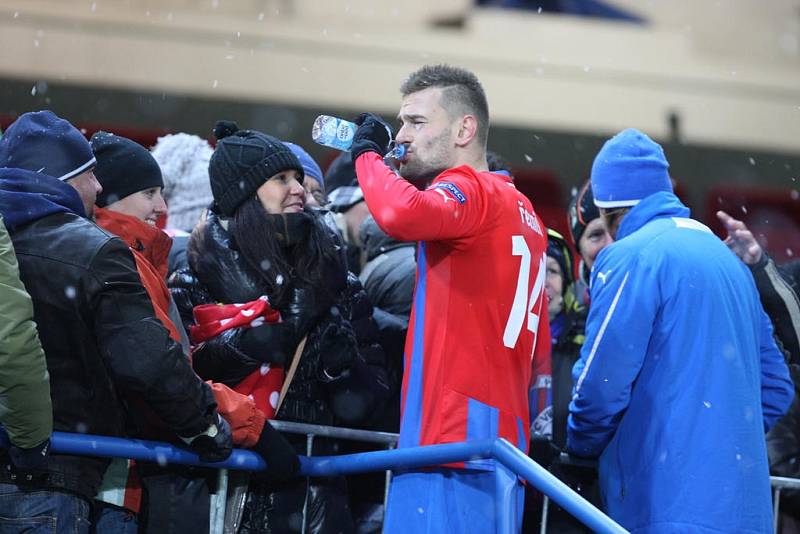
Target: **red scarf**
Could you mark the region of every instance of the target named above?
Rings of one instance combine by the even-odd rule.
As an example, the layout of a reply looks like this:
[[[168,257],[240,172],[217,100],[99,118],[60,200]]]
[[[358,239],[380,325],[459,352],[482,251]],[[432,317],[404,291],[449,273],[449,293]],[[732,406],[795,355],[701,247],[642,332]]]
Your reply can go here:
[[[231,328],[253,328],[263,324],[281,322],[280,313],[272,308],[267,297],[263,296],[256,300],[242,304],[207,304],[195,306],[193,310],[195,324],[189,328],[192,344],[199,344],[210,339]],[[233,388],[236,392],[249,396],[269,420],[274,417],[277,404],[285,375],[282,367],[273,367],[265,363],[257,370],[253,372]]]

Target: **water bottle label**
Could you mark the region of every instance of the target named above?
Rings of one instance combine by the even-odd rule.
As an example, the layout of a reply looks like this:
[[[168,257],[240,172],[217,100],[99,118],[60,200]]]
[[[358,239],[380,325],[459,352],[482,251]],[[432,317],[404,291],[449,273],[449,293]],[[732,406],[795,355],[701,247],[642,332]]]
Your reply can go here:
[[[344,151],[349,151],[352,144],[353,139],[357,126],[350,122],[335,117],[324,115],[320,115],[315,121],[312,128],[312,139],[321,145]]]
[[[352,143],[355,131],[353,124],[346,121],[340,121],[337,130],[337,134],[336,136],[338,140],[342,145],[346,145],[349,147]]]

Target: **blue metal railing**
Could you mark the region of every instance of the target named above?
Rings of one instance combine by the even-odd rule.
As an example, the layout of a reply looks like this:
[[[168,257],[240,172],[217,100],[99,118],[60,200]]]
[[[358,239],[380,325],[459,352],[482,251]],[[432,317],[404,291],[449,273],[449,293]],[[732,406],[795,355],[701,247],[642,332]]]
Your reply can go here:
[[[331,476],[397,469],[405,469],[491,458],[498,462],[497,477],[520,476],[594,531],[600,533],[626,533],[624,529],[550,473],[504,439],[494,439],[334,456],[300,457],[300,476]],[[237,448],[226,461],[213,463],[203,462],[191,451],[165,443],[134,439],[54,432],[51,440],[53,453],[106,457],[128,458],[156,463],[194,465],[219,469],[258,470],[266,468],[266,463],[257,453]],[[507,495],[497,494],[496,505],[499,518],[509,517],[507,511],[514,506]],[[513,532],[516,527],[505,520],[501,520],[497,531],[504,534]],[[8,440],[4,431],[0,433],[0,446],[7,446]]]

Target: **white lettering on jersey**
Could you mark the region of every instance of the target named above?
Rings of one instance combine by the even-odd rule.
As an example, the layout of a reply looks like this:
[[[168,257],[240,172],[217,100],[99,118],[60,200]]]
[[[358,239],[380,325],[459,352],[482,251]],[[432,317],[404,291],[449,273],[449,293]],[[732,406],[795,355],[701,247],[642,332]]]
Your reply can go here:
[[[540,235],[544,235],[535,215],[525,209],[524,204],[521,200],[518,200],[518,207],[522,223],[526,225]]]

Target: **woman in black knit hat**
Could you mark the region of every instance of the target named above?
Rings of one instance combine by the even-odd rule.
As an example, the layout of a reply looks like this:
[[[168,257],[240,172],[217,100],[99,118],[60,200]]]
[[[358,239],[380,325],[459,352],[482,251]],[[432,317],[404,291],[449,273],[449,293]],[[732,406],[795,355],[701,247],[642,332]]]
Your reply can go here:
[[[233,122],[218,122],[215,132],[218,143],[209,165],[209,175],[215,203],[190,237],[187,253],[190,268],[179,271],[170,278],[170,287],[185,324],[197,330],[193,309],[207,303],[244,304],[266,299],[280,314],[280,322],[253,322],[242,327],[227,328],[212,337],[192,340],[199,344],[193,353],[195,369],[202,378],[223,382],[233,388],[278,366],[288,371],[297,357],[296,370],[278,407],[278,394],[269,395],[261,409],[275,412],[273,418],[312,424],[348,426],[363,425],[390,393],[383,352],[377,342],[377,330],[371,316],[372,309],[357,279],[346,271],[342,244],[315,211],[306,208],[302,165],[289,148],[274,137],[252,130],[239,130]],[[343,476],[321,479],[293,479],[285,482],[251,481],[241,517],[235,519],[240,532],[287,532],[300,530],[306,501],[307,532],[349,532],[354,530]],[[314,455],[335,454],[338,445],[320,437],[314,443]],[[305,437],[287,436],[301,455],[306,453]]]

